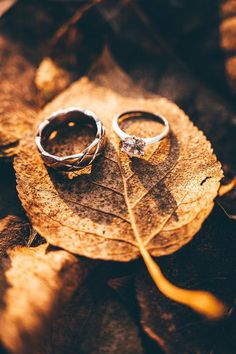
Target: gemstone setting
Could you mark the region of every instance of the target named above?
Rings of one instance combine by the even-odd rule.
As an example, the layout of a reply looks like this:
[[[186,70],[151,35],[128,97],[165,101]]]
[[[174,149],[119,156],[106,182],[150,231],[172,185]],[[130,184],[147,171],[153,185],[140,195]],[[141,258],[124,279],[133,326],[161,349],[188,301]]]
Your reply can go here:
[[[125,152],[127,154],[131,157],[139,157],[144,155],[144,149],[146,145],[145,141],[143,139],[135,137],[136,136],[129,136],[131,137],[126,137],[121,143],[121,151]]]

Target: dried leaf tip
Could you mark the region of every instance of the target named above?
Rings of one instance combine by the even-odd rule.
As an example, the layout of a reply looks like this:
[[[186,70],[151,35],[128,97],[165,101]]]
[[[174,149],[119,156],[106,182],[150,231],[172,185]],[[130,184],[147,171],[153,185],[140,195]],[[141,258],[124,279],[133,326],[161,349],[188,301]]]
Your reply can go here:
[[[194,310],[212,320],[219,320],[227,314],[228,310],[227,306],[212,294],[206,291],[194,290],[189,290],[177,287],[167,280],[161,271],[161,270],[150,255],[148,251],[141,245],[140,251],[149,272],[157,287],[164,295],[170,299],[188,306]]]

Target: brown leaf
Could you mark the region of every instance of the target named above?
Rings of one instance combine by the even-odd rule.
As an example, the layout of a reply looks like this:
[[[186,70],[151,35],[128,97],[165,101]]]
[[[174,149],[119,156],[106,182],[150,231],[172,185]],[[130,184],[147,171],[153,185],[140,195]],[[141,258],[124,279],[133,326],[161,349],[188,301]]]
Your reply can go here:
[[[37,345],[42,339],[54,315],[63,304],[69,301],[74,291],[86,276],[89,268],[87,263],[79,260],[74,256],[64,251],[48,249],[46,244],[34,248],[16,247],[8,252],[8,258],[3,258],[0,267],[0,295],[1,303],[0,320],[1,328],[4,328],[0,335],[1,341],[6,348],[14,353],[24,354],[37,352]]]
[[[225,332],[232,313],[229,311],[229,317],[218,323],[213,323],[202,318],[186,307],[171,301],[160,293],[156,288],[145,270],[142,268],[136,273],[136,291],[141,313],[141,324],[146,333],[162,348],[165,353],[172,354],[182,354],[197,353],[201,354],[218,353],[225,353],[230,354],[235,352],[235,344],[233,331],[231,326],[231,334]],[[196,238],[188,245],[176,253],[168,257],[163,257],[159,262],[165,274],[177,285],[194,289],[202,288],[215,294],[231,306],[233,306],[234,301],[235,287],[234,261],[235,257],[235,227],[234,222],[224,217],[219,208],[216,207]]]
[[[1,34],[0,39],[0,79],[1,83],[0,90],[0,156],[12,156],[17,150],[18,143],[27,130],[28,130],[32,127],[32,123],[36,117],[37,107],[35,92],[35,88],[33,84],[34,74],[34,67],[26,58],[21,47],[15,42],[5,35]]]
[[[35,149],[33,136],[28,137],[22,145],[21,153],[15,160],[15,167],[17,175],[18,192],[23,205],[33,224],[35,230],[53,244],[88,257],[125,261],[136,258],[139,254],[139,245],[140,241],[153,254],[158,256],[174,252],[188,242],[199,229],[212,208],[222,174],[221,167],[212,151],[210,144],[199,130],[193,125],[185,114],[174,104],[163,98],[145,93],[135,86],[131,81],[112,60],[106,51],[89,75],[78,81],[46,107],[40,116],[40,121],[57,109],[77,105],[93,110],[102,118],[107,130],[109,140],[104,155],[90,171],[80,173],[71,180],[46,168]],[[111,130],[111,118],[118,113],[129,109],[142,109],[161,113],[169,119],[171,127],[171,135],[157,146],[150,146],[146,159],[135,159],[131,161],[123,154],[117,156],[117,140]],[[65,137],[59,135],[48,148],[54,153],[59,151],[63,145],[64,153],[81,149],[83,140],[70,138],[70,142],[65,149]],[[132,134],[152,135],[160,129],[156,122],[143,121],[143,124],[132,124]]]

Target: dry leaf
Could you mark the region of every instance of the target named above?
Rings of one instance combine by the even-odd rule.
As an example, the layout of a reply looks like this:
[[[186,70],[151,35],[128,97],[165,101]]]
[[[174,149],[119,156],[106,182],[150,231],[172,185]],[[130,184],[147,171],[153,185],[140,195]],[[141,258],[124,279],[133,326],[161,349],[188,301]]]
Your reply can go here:
[[[35,92],[35,88],[33,84],[34,74],[34,67],[25,56],[21,47],[5,35],[1,34],[0,39],[0,79],[1,83],[0,90],[0,156],[12,156],[17,150],[18,143],[27,130],[31,128],[37,112],[37,106]]]
[[[148,335],[162,348],[165,353],[172,354],[182,354],[197,353],[201,354],[216,353],[224,353],[231,354],[235,353],[235,341],[231,326],[231,334],[225,332],[233,314],[229,311],[229,317],[217,324],[206,321],[184,306],[171,301],[165,297],[157,290],[146,271],[140,269],[136,274],[136,285],[137,299],[139,303],[141,312],[141,324]],[[202,288],[215,294],[231,306],[234,304],[235,284],[235,227],[234,222],[224,217],[219,208],[216,207],[196,238],[188,245],[176,253],[168,257],[163,257],[159,262],[166,276],[172,279],[174,283],[184,287],[195,289]]]
[[[22,354],[33,353],[37,353],[37,344],[42,341],[43,336],[47,331],[53,317],[63,304],[69,301],[75,290],[86,276],[89,268],[88,263],[79,260],[74,256],[64,251],[48,249],[46,244],[34,248],[20,247],[16,247],[8,252],[8,258],[3,258],[1,262],[0,271],[0,297],[1,301],[0,320],[0,325],[5,331],[1,331],[0,338],[4,346],[13,353]]]
[[[93,110],[102,118],[108,133],[109,141],[103,157],[94,166],[91,171],[83,172],[71,180],[46,168],[35,149],[33,136],[29,136],[22,144],[20,155],[15,160],[15,167],[17,175],[18,192],[23,205],[32,221],[34,229],[52,244],[87,257],[125,261],[136,258],[139,254],[138,232],[142,242],[152,255],[158,256],[174,252],[188,242],[199,229],[212,208],[222,174],[220,166],[212,152],[210,144],[203,135],[177,106],[161,97],[147,95],[134,85],[112,60],[107,51],[88,76],[78,81],[46,107],[38,119],[41,120],[59,108],[78,105]],[[111,130],[111,119],[115,114],[131,109],[142,109],[161,113],[169,119],[172,131],[169,138],[163,141],[157,146],[150,146],[146,159],[135,159],[131,161],[123,153],[118,157],[116,152],[118,148],[116,139]],[[63,152],[70,152],[81,148],[83,139],[73,139],[76,134],[70,136],[70,144],[59,134],[48,148],[57,153],[66,142]],[[152,135],[161,128],[155,122],[143,121],[143,124],[135,124],[126,128],[136,134]]]

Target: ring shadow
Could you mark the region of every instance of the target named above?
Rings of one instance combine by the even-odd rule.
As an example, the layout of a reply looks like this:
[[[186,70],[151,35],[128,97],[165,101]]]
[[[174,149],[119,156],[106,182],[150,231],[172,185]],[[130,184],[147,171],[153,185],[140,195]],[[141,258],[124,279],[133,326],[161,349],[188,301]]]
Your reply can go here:
[[[135,174],[144,188],[148,193],[151,198],[156,204],[159,210],[162,215],[169,214],[173,211],[173,217],[178,221],[178,217],[175,211],[177,206],[177,202],[168,188],[165,184],[164,179],[168,174],[175,166],[178,160],[180,153],[179,144],[176,136],[172,130],[171,130],[168,137],[170,143],[170,147],[166,159],[162,162],[156,165],[151,163],[147,160],[135,158],[132,159],[131,169]],[[152,176],[157,174],[158,178],[153,185],[150,185],[150,176]],[[166,144],[165,138],[160,144]],[[160,193],[163,196],[160,199]],[[158,154],[158,148],[157,151]]]

